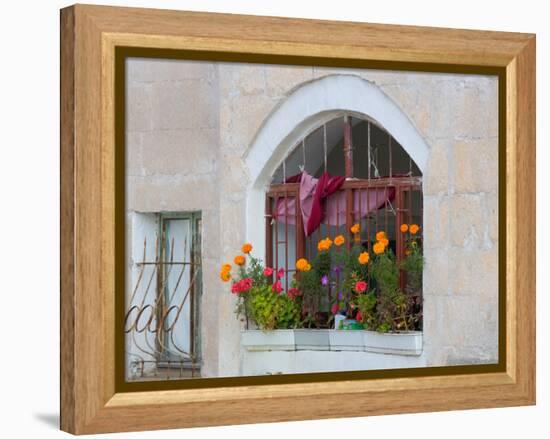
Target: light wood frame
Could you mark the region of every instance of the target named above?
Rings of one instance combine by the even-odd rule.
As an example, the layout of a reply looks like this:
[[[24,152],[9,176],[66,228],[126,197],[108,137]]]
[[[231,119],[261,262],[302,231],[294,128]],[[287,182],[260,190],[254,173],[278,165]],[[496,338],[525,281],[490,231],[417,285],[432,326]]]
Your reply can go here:
[[[245,423],[521,405],[535,404],[535,35],[527,34],[398,26],[236,15],[77,5],[61,10],[61,429],[76,434]],[[318,382],[121,393],[115,393],[114,360],[115,327],[114,322],[114,224],[114,70],[115,48],[119,46],[163,48],[276,55],[402,62],[421,70],[433,63],[455,66],[498,67],[505,73],[505,116],[506,160],[505,179],[506,191],[506,276],[506,360],[503,372],[350,381]]]

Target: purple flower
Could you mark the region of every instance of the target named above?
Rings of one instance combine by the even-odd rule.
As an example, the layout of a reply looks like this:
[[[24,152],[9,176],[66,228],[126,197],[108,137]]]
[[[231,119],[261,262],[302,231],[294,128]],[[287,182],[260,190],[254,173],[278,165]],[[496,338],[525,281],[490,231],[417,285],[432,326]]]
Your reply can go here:
[[[344,293],[340,292],[338,294],[338,300],[340,300],[340,302],[343,298],[343,294]]]
[[[337,267],[336,265],[333,269],[333,271],[337,274],[341,273],[342,269],[342,267],[341,267],[337,265]]]
[[[322,286],[323,284],[324,286],[328,285],[329,280],[327,275],[324,275],[321,279]]]

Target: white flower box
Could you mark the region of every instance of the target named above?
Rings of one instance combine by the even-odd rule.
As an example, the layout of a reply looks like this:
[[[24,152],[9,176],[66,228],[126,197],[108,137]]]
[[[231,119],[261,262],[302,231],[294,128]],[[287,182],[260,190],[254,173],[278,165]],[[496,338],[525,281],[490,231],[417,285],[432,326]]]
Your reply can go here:
[[[414,331],[382,333],[371,331],[359,331],[363,333],[364,340],[363,342],[365,351],[370,352],[388,354],[398,355],[417,356],[421,355],[423,348],[423,333],[419,331]]]
[[[329,351],[329,330],[323,329],[294,329],[295,342],[296,350],[314,350]]]
[[[258,330],[244,330],[241,334],[241,345],[249,351],[295,351],[295,337],[293,329],[281,329],[279,330],[266,331]]]
[[[306,350],[321,351],[364,351],[373,353],[408,356],[418,356],[422,354],[423,346],[423,333],[419,331],[381,333],[373,331],[355,330],[295,329],[280,329],[271,331],[253,330],[243,330],[241,336],[241,345],[248,351],[302,351]]]
[[[364,339],[362,330],[330,330],[329,338],[330,350],[333,351],[364,351]]]

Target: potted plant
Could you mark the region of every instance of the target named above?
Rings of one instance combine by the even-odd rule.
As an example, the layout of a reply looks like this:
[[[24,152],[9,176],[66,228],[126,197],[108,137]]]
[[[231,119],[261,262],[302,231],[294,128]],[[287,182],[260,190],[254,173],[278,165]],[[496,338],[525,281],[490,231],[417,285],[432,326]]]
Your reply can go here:
[[[234,258],[235,271],[231,264],[223,264],[220,274],[222,281],[231,282],[231,292],[237,296],[236,313],[245,324],[241,344],[249,350],[305,350],[364,351],[417,356],[422,350],[421,313],[420,293],[422,282],[423,259],[418,225],[401,224],[400,230],[405,236],[405,257],[399,262],[389,244],[389,239],[384,231],[377,231],[370,253],[361,240],[359,223],[350,228],[352,242],[347,247],[344,235],[322,238],[318,244],[318,252],[311,262],[302,257],[296,261],[296,271],[288,291],[284,291],[281,280],[285,275],[284,269],[275,270],[265,266],[251,254],[252,244],[243,244],[241,253]],[[400,278],[402,272],[406,275],[405,288]]]
[[[285,273],[283,269],[276,272],[270,267],[264,267],[259,259],[255,258],[252,254],[252,245],[247,243],[242,246],[242,254],[236,255],[233,261],[236,267],[236,274],[232,277],[231,272],[233,268],[230,264],[224,264],[219,274],[223,282],[231,282],[231,292],[237,296],[236,314],[245,323],[246,329],[242,333],[241,344],[249,350],[295,350],[294,328],[300,325],[300,296],[292,291],[288,294],[283,291],[281,280]],[[253,326],[258,329],[249,329],[249,326]]]

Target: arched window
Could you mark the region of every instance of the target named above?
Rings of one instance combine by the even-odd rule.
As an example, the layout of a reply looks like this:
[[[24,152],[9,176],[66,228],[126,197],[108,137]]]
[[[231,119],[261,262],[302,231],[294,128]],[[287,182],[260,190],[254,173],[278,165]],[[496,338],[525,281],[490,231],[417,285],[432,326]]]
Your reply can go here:
[[[271,183],[266,193],[265,211],[266,263],[276,268],[284,268],[289,275],[282,279],[284,288],[289,288],[297,259],[304,257],[310,260],[317,254],[317,242],[324,238],[345,235],[348,247],[352,239],[360,239],[362,246],[370,253],[377,231],[385,231],[391,248],[399,262],[404,256],[405,248],[403,234],[399,232],[401,224],[416,224],[422,226],[422,175],[420,169],[397,141],[377,122],[368,118],[343,113],[304,135],[272,175]],[[354,224],[360,224],[360,236],[351,235],[350,230]],[[421,289],[412,293],[421,304]],[[401,274],[400,282],[402,287],[406,286],[405,275]],[[337,293],[329,288],[329,295]]]

